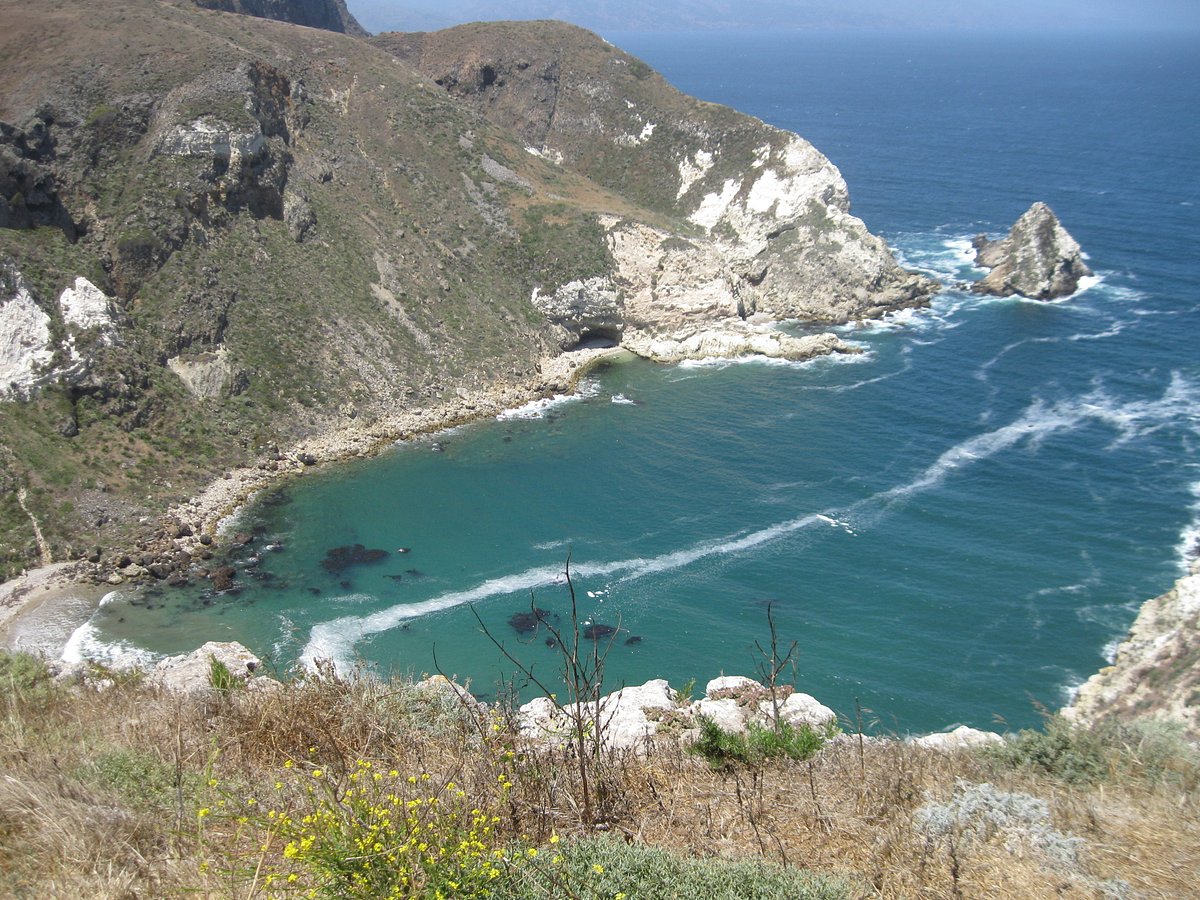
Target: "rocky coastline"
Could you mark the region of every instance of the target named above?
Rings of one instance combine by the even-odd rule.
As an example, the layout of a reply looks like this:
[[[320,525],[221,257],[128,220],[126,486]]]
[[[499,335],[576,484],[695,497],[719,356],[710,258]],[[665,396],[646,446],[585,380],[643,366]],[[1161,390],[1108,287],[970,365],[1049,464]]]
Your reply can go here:
[[[110,589],[123,584],[183,585],[196,578],[220,579],[222,568],[206,566],[223,544],[249,539],[225,527],[259,492],[331,463],[372,457],[393,444],[487,418],[537,400],[572,393],[584,377],[595,368],[629,352],[618,347],[581,350],[541,361],[536,376],[522,384],[502,384],[474,392],[460,389],[453,398],[429,407],[406,409],[369,423],[356,421],[309,438],[284,451],[274,448],[251,466],[230,470],[195,496],[170,508],[136,546],[102,558],[50,563],[0,585],[0,646],[21,650],[20,624],[46,606],[66,607],[81,624]],[[1189,572],[1166,593],[1145,602],[1110,666],[1103,668],[1080,687],[1061,715],[1084,725],[1103,719],[1158,715],[1182,724],[1190,740],[1200,740],[1200,670],[1195,663],[1200,654],[1200,561],[1193,561]],[[920,736],[917,743],[934,749],[951,750],[998,739],[994,734],[961,727],[949,733]],[[540,707],[536,700],[522,713],[532,730],[554,730],[562,713]],[[646,723],[643,707],[638,704],[647,690],[663,693],[656,681],[630,691],[625,716],[634,718],[633,732]],[[713,716],[726,727],[744,729],[751,718],[710,703],[691,712]],[[800,706],[826,709],[808,695],[794,695],[804,699]],[[616,714],[620,692],[607,699]]]
[[[1063,711],[1065,718],[1089,725],[1103,718],[1128,719],[1143,715],[1154,715],[1180,724],[1189,740],[1200,743],[1200,558],[1191,562],[1189,573],[1180,578],[1171,589],[1143,604],[1126,638],[1118,647],[1112,663],[1090,677]]]
[[[246,536],[223,533],[223,526],[261,491],[329,464],[374,456],[393,444],[495,416],[537,400],[572,393],[587,374],[601,364],[628,353],[620,348],[600,348],[566,353],[542,361],[532,377],[521,383],[501,383],[479,390],[458,389],[452,398],[429,406],[404,409],[370,422],[354,420],[300,441],[288,449],[271,448],[252,465],[229,470],[196,495],[168,509],[156,522],[145,521],[146,535],[129,547],[106,554],[41,566],[0,585],[0,644],[19,649],[14,630],[22,616],[50,602],[87,597],[93,609],[105,591],[124,584],[162,583],[179,587],[194,578],[220,578],[220,568],[208,569],[223,541],[244,540]]]

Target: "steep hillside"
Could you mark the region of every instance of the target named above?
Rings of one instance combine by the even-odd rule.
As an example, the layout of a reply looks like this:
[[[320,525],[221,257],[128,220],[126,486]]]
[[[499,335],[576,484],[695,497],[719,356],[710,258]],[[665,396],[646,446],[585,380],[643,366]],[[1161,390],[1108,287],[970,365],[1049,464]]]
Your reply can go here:
[[[192,0],[196,5],[203,8],[242,14],[363,37],[368,34],[348,10],[344,0]]]
[[[48,557],[74,556],[114,541],[113,526],[131,525],[264,447],[403,404],[419,405],[458,387],[524,377],[552,347],[544,320],[527,302],[535,283],[606,271],[609,257],[593,217],[576,207],[560,209],[552,248],[546,226],[514,220],[513,207],[550,203],[542,187],[571,181],[384,52],[342,35],[147,0],[105,0],[93,4],[4,3],[0,55],[0,259],[3,263],[3,373],[0,559],[6,572]],[[61,295],[81,277],[98,290],[101,325],[74,324]],[[507,162],[524,173],[502,182]],[[30,518],[40,523],[45,543],[36,540]]]
[[[918,302],[931,291],[928,284],[897,267],[887,247],[850,214],[848,189],[837,168],[807,141],[730,109],[691,98],[674,89],[647,65],[588,32],[562,22],[484,22],[427,34],[384,34],[374,39],[501,126],[520,134],[530,152],[573,170],[681,224],[680,234],[718,252],[739,314],[836,322],[877,314],[884,309]],[[630,236],[640,256],[646,256],[645,235]]]
[[[835,167],[804,141],[729,110],[685,98],[639,62],[584,31],[554,24],[507,25],[371,42],[353,36],[161,0],[100,0],[87,4],[0,1],[0,467],[0,575],[54,559],[107,556],[145,535],[161,512],[234,466],[273,456],[297,440],[493,385],[535,385],[541,360],[594,339],[617,342],[654,359],[758,352],[797,358],[849,349],[831,335],[790,336],[772,325],[786,316],[837,322],[923,301],[929,285],[896,267],[886,247],[849,214],[846,187]],[[276,7],[241,1],[220,6],[268,15]]]

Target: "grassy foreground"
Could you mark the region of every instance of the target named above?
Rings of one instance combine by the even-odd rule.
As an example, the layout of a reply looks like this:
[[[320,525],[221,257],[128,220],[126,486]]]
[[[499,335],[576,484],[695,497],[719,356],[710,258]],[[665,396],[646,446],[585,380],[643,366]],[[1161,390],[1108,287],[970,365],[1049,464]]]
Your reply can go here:
[[[271,690],[246,690],[214,676],[215,689],[187,697],[160,692],[139,676],[96,673],[83,685],[59,685],[37,659],[0,654],[0,895],[18,897],[566,897],[593,898],[1082,897],[1192,897],[1200,864],[1200,760],[1196,751],[1160,722],[1077,730],[1056,719],[990,750],[947,754],[851,734],[828,740],[805,759],[781,753],[714,766],[674,737],[647,754],[602,752],[587,761],[593,807],[590,824],[582,816],[579,769],[569,746],[532,748],[501,710],[468,708],[450,690],[403,681],[344,680],[327,673],[310,674]]]

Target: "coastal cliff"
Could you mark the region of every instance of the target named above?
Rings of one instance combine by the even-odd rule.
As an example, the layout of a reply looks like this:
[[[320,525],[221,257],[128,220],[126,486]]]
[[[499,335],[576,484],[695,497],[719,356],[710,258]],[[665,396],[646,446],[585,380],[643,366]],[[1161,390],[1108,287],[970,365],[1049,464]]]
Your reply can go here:
[[[852,349],[830,334],[797,338],[776,326],[784,319],[843,322],[925,302],[933,284],[896,266],[886,246],[850,214],[846,184],[834,166],[804,140],[729,109],[684,97],[644,64],[586,31],[555,23],[510,23],[428,35],[360,37],[340,5],[112,0],[65,6],[34,0],[7,4],[0,51],[0,443],[0,573],[7,577],[40,560],[96,558],[112,572],[128,550],[151,540],[162,515],[231,470],[275,464],[288,449],[346,429],[366,431],[399,411],[447,407],[464,395],[527,398],[558,383],[542,376],[552,358],[580,347],[611,343],[656,360],[759,354],[797,359]],[[52,33],[54,53],[29,52]],[[123,43],[136,29],[138,54]]]
[[[1154,716],[1179,723],[1192,741],[1200,741],[1200,562],[1193,562],[1191,572],[1179,579],[1169,591],[1144,603],[1126,638],[1117,649],[1113,663],[1095,674],[1081,687],[1063,714],[1072,721],[1089,724],[1108,719],[1127,720],[1142,716]]]

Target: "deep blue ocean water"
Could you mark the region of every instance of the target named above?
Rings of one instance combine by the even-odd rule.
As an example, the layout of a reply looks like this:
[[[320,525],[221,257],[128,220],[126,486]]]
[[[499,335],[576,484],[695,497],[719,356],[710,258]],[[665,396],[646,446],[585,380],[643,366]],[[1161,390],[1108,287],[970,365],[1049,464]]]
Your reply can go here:
[[[530,602],[561,614],[567,603],[562,571],[569,552],[581,610],[589,621],[622,627],[608,656],[608,685],[753,672],[771,603],[781,639],[800,645],[797,685],[847,716],[859,702],[885,730],[1030,724],[1103,663],[1145,599],[1168,589],[1193,551],[1200,519],[1200,254],[1200,54],[1184,39],[861,34],[610,36],[614,42],[646,60],[685,92],[729,105],[807,137],[841,167],[857,214],[892,244],[902,261],[954,284],[979,277],[967,251],[973,233],[1001,233],[1035,200],[1047,201],[1088,253],[1098,277],[1074,297],[1056,303],[982,299],[950,287],[926,310],[842,333],[867,351],[853,360],[660,367],[637,361],[611,366],[572,401],[440,436],[400,447],[380,459],[325,471],[245,513],[262,537],[259,565],[240,560],[245,591],[233,598],[111,596],[68,651],[180,652],[209,639],[239,639],[280,665],[320,655],[418,675],[439,666],[489,695],[513,670],[480,632],[472,608],[509,649],[551,678],[557,661],[542,634],[522,639],[507,622]],[[319,564],[329,548],[356,543],[391,551],[383,562],[330,573]]]

